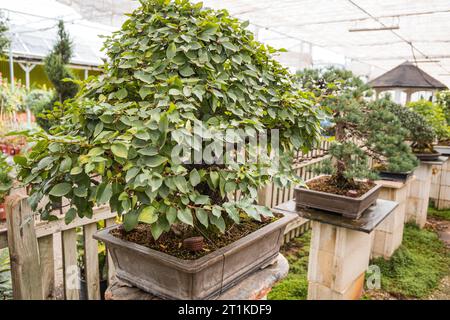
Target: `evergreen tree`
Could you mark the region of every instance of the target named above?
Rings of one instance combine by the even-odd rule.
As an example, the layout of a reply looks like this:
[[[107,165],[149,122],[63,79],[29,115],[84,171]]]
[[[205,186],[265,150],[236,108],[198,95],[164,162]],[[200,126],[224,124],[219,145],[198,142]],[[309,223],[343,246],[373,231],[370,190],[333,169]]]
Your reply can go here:
[[[8,28],[5,20],[2,14],[0,12],[0,56],[2,56],[4,55],[6,50],[8,47],[10,42],[6,35],[6,33],[8,30]]]
[[[373,179],[377,177],[376,172],[370,168],[369,163],[370,158],[392,172],[410,171],[416,165],[417,160],[413,155],[410,148],[404,141],[408,132],[402,128],[400,120],[386,107],[390,102],[386,100],[371,102],[367,99],[371,94],[369,88],[360,78],[355,76],[351,71],[332,68],[321,70],[307,70],[297,73],[298,81],[304,89],[313,93],[322,109],[326,111],[331,118],[335,139],[330,147],[331,160],[325,161],[319,169],[320,172],[332,175],[331,182],[339,188],[352,189],[358,188],[354,180],[366,178]]]
[[[49,130],[52,125],[58,121],[64,114],[63,102],[67,99],[73,98],[77,94],[79,87],[75,82],[70,81],[70,79],[74,79],[72,72],[68,69],[67,64],[69,63],[73,53],[73,44],[68,33],[65,29],[63,21],[59,21],[58,25],[57,40],[48,56],[44,59],[44,65],[45,71],[49,79],[52,83],[55,89],[55,93],[53,98],[44,108],[43,112],[37,118],[38,124],[46,130]]]

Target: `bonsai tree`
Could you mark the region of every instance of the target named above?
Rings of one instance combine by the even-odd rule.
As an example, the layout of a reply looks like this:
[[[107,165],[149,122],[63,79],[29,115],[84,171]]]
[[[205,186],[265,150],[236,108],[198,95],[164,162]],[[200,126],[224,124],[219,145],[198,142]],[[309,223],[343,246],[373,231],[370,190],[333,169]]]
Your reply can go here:
[[[436,138],[436,134],[433,128],[426,120],[422,115],[416,112],[412,108],[404,107],[398,104],[392,102],[387,105],[388,109],[398,118],[402,125],[402,127],[408,130],[407,138],[411,143],[411,147],[414,153],[434,153],[433,144]]]
[[[243,219],[261,220],[261,216],[271,216],[270,209],[256,204],[257,190],[273,180],[282,187],[298,181],[291,169],[294,151],[314,146],[320,135],[319,119],[312,101],[295,86],[293,76],[271,57],[277,50],[257,42],[251,32],[245,29],[247,24],[233,18],[224,10],[216,11],[183,1],[142,1],[142,5],[104,45],[110,61],[105,64],[104,73],[86,84],[75,99],[64,104],[66,111],[60,123],[51,128],[52,135],[40,131],[31,136],[34,145],[28,156],[14,158],[20,167],[19,178],[32,186],[30,201],[33,210],[45,194],[49,195],[49,202],[40,212],[44,219],[52,219],[52,211],[63,196],[69,200],[65,222],[70,222],[76,215],[90,217],[94,206],[106,203],[123,218],[124,229],[129,232],[141,222],[150,225],[152,238],[157,239],[164,233],[188,229],[204,234],[227,230]],[[268,143],[264,150],[280,152],[279,165],[270,156],[255,162],[219,161],[228,157],[221,155],[225,144],[233,144],[229,155],[234,156],[242,151],[249,155],[254,151],[249,141],[259,133],[267,132],[268,139],[279,137],[279,145],[275,147]],[[182,149],[188,149],[183,159],[177,156]],[[201,149],[203,154],[198,162],[194,155]],[[233,130],[247,133],[243,138]]]
[[[30,91],[27,95],[25,99],[25,103],[32,113],[37,117],[44,111],[44,108],[50,104],[53,98],[53,92],[45,89],[41,89],[34,89]]]
[[[65,29],[63,21],[59,21],[58,26],[57,39],[52,50],[44,60],[44,68],[47,76],[55,88],[55,92],[53,97],[44,108],[43,113],[37,116],[37,121],[40,126],[46,130],[50,128],[53,123],[57,123],[64,114],[65,111],[63,103],[66,99],[73,98],[79,90],[79,86],[74,81],[70,81],[70,79],[74,79],[74,76],[67,66],[73,54],[73,45],[69,35]]]
[[[367,98],[371,95],[369,88],[362,80],[353,75],[351,71],[330,68],[322,71],[318,70],[308,70],[297,74],[300,85],[309,91],[314,92],[318,102],[329,115],[333,124],[334,138],[329,151],[331,159],[323,162],[318,170],[323,173],[330,174],[329,183],[333,186],[334,190],[344,194],[350,190],[359,190],[362,186],[354,179],[373,179],[377,177],[376,173],[369,165],[369,159],[371,158],[388,171],[397,172],[409,171],[416,166],[416,160],[408,146],[403,142],[407,133],[401,126],[401,122],[388,108],[389,100],[382,100],[369,103]]]
[[[434,103],[430,101],[421,99],[421,100],[414,102],[409,103],[408,106],[416,112],[424,117],[427,123],[432,127],[436,134],[438,141],[445,141],[450,139],[450,127],[447,122],[444,106],[441,104]]]

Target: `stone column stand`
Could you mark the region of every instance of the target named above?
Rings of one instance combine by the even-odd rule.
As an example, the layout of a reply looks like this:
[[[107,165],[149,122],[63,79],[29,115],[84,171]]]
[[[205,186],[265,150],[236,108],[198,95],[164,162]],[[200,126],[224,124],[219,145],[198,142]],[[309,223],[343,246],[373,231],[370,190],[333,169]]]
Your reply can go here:
[[[304,208],[297,208],[294,200],[285,203],[275,208],[274,212],[296,212],[301,216],[312,221],[312,234],[308,270],[308,300],[355,300],[360,298],[363,288],[366,270],[367,270],[371,253],[373,235],[376,227],[398,207],[396,202],[378,199],[376,204],[366,210],[359,219],[354,220],[324,211]]]
[[[386,259],[389,259],[402,242],[406,209],[411,184],[416,177],[412,176],[404,182],[396,181],[379,180],[375,183],[382,185],[379,196],[379,199],[394,201],[398,203],[398,205],[390,215],[375,229],[372,246],[372,257],[382,257]]]

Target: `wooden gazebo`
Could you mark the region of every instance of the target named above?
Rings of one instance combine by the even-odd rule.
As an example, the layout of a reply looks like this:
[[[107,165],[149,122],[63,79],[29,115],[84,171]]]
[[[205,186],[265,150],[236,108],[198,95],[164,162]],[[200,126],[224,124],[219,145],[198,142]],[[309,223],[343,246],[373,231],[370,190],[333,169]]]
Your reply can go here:
[[[433,94],[437,91],[447,89],[446,85],[445,85],[428,74],[410,62],[406,61],[400,65],[376,78],[369,82],[369,85],[375,90],[377,98],[381,92],[388,91],[404,92],[406,95],[406,103],[410,102],[412,94],[419,91],[427,91]]]

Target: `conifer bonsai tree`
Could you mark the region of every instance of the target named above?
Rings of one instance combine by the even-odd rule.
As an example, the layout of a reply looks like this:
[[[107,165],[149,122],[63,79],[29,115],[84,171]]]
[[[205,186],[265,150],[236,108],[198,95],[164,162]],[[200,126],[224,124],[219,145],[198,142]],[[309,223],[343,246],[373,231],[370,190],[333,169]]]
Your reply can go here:
[[[63,196],[70,201],[65,221],[69,222],[76,217],[91,217],[95,205],[107,204],[122,217],[125,231],[133,230],[140,222],[151,226],[152,239],[158,239],[161,234],[173,232],[172,226],[201,230],[202,234],[224,232],[243,219],[256,219],[273,215],[269,209],[256,204],[257,191],[270,181],[285,186],[293,182],[299,183],[291,168],[294,151],[314,146],[320,135],[319,117],[308,95],[297,89],[292,75],[271,57],[277,50],[257,42],[251,32],[245,29],[247,24],[232,18],[225,10],[213,11],[187,1],[142,0],[140,8],[133,12],[123,26],[106,41],[105,46],[109,60],[104,67],[104,73],[85,84],[75,99],[66,101],[64,117],[50,129],[51,134],[42,131],[29,136],[34,145],[28,155],[14,158],[21,169],[19,175],[23,183],[32,185],[30,201],[33,210],[46,193],[51,201],[40,211],[43,218],[52,219],[52,211]],[[249,142],[256,134],[268,131],[268,142],[278,129],[280,157],[278,168],[270,157],[263,161],[241,163],[220,161],[224,143],[240,142],[248,155],[253,152]],[[212,156],[193,161],[195,151],[202,150]],[[238,129],[248,135],[244,139],[230,129]],[[189,150],[181,159],[176,157],[183,148]],[[271,152],[271,144],[267,143],[267,149]],[[236,155],[236,147],[229,153]],[[196,127],[204,129],[199,134]],[[239,192],[239,197],[229,196]]]
[[[334,140],[331,145],[329,152],[331,159],[324,161],[318,170],[322,173],[332,175],[328,180],[315,187],[346,195],[348,191],[359,191],[364,186],[356,180],[363,179],[377,179],[377,172],[369,166],[369,159],[372,159],[387,171],[394,172],[402,172],[409,171],[417,165],[416,160],[409,146],[404,142],[407,132],[401,125],[400,121],[388,108],[389,100],[382,100],[370,102],[367,98],[371,95],[369,88],[361,79],[353,75],[351,71],[332,68],[321,70],[309,70],[297,73],[297,78],[301,86],[307,90],[313,92],[322,108],[327,111],[333,124]]]
[[[54,123],[58,123],[65,111],[63,102],[67,99],[73,98],[77,93],[79,89],[78,84],[69,80],[75,77],[67,66],[68,65],[73,54],[73,44],[69,34],[65,29],[64,22],[60,20],[58,24],[57,39],[52,50],[44,60],[44,68],[47,76],[55,88],[54,96],[44,107],[41,114],[37,115],[37,123],[47,131]]]

